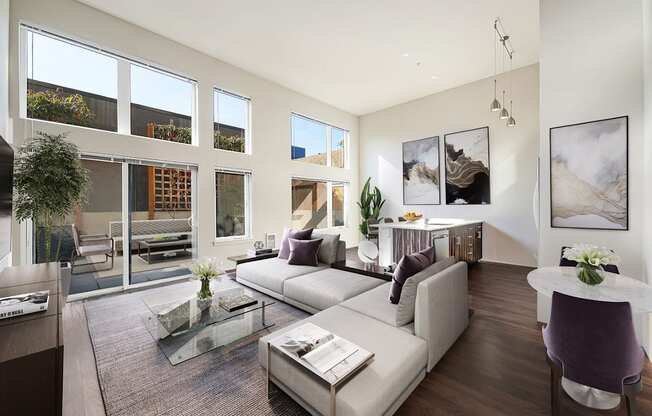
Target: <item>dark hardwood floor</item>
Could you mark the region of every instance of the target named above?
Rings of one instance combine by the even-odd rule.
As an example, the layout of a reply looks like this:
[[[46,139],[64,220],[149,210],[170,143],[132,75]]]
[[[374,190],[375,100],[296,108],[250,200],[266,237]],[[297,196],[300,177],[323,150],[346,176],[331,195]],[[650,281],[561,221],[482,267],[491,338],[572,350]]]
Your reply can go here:
[[[526,283],[526,275],[531,269],[524,267],[485,263],[481,263],[471,267],[469,279],[470,305],[474,312],[467,330],[398,411],[397,415],[453,415],[457,416],[518,415],[549,415],[549,371],[546,363],[540,329],[536,322],[536,294]],[[64,379],[64,416],[104,416],[104,410],[97,380],[96,370],[82,303],[67,304],[64,313],[64,329],[66,337]],[[648,361],[643,379],[644,389],[638,400],[639,415],[652,415],[652,366]],[[621,408],[614,412],[600,412],[582,408],[565,396],[562,400],[562,414],[570,416],[585,415],[626,415],[625,409]]]
[[[546,362],[540,327],[536,322],[536,292],[527,285],[526,276],[531,268],[485,263],[480,263],[470,268],[469,280],[470,306],[474,311],[468,329],[398,411],[397,415],[550,415],[549,370]],[[639,415],[652,415],[652,365],[647,361],[643,381],[643,392],[638,398]],[[602,412],[584,408],[576,404],[569,397],[562,397],[562,415],[627,415],[624,406],[615,411]]]

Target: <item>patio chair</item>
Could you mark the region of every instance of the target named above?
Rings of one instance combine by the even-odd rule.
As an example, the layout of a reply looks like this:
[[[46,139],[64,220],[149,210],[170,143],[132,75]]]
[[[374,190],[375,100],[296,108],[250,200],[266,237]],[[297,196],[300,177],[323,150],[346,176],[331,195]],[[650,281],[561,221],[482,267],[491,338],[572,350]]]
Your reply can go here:
[[[112,269],[114,264],[114,239],[104,234],[88,235],[79,235],[78,229],[76,228],[75,224],[71,224],[72,232],[74,243],[74,248],[71,257],[71,273],[75,275],[75,267],[83,266],[87,266],[106,263],[110,260],[110,266],[107,270]],[[105,261],[78,263],[78,259],[82,257],[94,256],[95,255],[105,255]]]

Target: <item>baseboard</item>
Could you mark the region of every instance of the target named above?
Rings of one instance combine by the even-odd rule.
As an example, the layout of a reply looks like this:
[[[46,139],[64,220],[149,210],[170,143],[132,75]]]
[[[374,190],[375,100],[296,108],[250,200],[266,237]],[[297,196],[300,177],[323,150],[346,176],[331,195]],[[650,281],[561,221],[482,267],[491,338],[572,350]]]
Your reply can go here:
[[[536,268],[539,266],[535,265],[531,265],[512,262],[500,261],[501,260],[491,259],[480,259],[479,262],[482,263],[492,264],[505,265],[524,267],[532,268]]]

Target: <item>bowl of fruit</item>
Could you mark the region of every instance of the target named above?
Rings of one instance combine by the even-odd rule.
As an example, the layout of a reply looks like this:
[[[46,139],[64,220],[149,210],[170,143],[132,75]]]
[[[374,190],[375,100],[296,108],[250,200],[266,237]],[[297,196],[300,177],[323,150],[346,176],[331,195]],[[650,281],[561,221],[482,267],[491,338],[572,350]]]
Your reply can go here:
[[[423,216],[422,214],[412,211],[407,211],[403,216],[404,219],[409,222],[414,222],[422,218]]]

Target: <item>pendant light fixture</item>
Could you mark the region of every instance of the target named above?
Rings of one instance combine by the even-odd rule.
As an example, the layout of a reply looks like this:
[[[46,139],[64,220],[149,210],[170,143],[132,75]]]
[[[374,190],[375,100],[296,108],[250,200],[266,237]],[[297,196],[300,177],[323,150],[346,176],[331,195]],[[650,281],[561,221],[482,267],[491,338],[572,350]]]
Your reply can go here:
[[[497,82],[496,78],[497,74],[497,44],[496,33],[494,33],[494,81],[493,79],[494,85],[494,98],[490,106],[490,111],[495,112],[501,110],[501,105],[497,98]]]
[[[509,114],[508,110],[504,107],[503,107],[499,115],[499,119],[507,119],[509,118]],[[504,103],[505,101],[505,90],[502,91],[502,97]]]
[[[514,53],[510,40],[510,36],[506,34],[500,18],[496,18],[493,25],[494,29],[494,98],[490,106],[492,112],[499,112],[499,120],[507,120],[506,124],[510,127],[516,126],[516,122],[512,114],[513,108],[512,74],[513,53]],[[502,73],[505,73],[505,53],[510,60],[509,99],[510,106],[508,112],[507,103],[505,96],[505,89],[502,90],[502,104],[498,101],[496,96],[497,90],[497,55],[496,51],[498,44],[502,44],[502,54],[501,58],[502,64]]]

